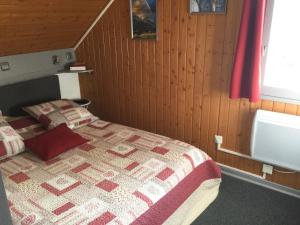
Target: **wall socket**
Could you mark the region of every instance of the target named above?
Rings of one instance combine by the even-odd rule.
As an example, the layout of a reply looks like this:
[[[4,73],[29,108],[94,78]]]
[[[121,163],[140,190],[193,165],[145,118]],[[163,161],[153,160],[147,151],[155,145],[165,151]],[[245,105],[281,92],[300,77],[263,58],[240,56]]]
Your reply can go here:
[[[215,135],[215,142],[216,144],[220,144],[220,146],[223,142],[223,137],[219,135]]]
[[[73,59],[73,54],[70,52],[66,52],[66,59],[69,61]]]
[[[268,174],[270,174],[270,176],[273,172],[273,166],[265,164],[263,164],[262,172]]]
[[[55,66],[56,65],[61,63],[61,57],[57,56],[58,55],[53,55],[52,58],[52,62]]]
[[[10,70],[10,66],[8,62],[2,62],[4,63],[0,63],[0,67],[1,71],[6,71]]]

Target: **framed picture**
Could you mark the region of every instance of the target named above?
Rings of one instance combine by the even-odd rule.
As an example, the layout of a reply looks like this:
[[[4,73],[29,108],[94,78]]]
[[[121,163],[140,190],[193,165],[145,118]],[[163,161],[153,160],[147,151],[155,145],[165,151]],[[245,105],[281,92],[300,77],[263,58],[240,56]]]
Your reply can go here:
[[[130,4],[131,24],[131,34],[133,39],[157,39],[156,18],[156,0],[130,0]]]
[[[221,14],[225,14],[226,12],[227,0],[190,0],[190,13],[210,13]]]

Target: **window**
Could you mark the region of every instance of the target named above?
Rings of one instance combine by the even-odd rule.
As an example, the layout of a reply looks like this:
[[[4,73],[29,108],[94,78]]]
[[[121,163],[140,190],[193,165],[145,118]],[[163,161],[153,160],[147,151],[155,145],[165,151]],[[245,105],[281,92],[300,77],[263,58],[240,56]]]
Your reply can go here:
[[[264,35],[264,52],[262,72],[262,98],[300,104],[300,31],[299,27],[300,15],[300,0],[268,0],[267,4]]]

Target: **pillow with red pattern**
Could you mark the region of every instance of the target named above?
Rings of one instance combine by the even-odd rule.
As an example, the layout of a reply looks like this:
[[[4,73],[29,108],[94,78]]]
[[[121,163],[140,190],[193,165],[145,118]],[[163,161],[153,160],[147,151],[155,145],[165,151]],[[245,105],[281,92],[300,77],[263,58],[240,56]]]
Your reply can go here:
[[[25,150],[23,139],[5,120],[4,118],[0,117],[0,160],[2,160],[11,156],[17,155]]]
[[[18,117],[6,119],[10,126],[14,128],[16,131],[22,138],[27,139],[31,138],[37,135],[46,131],[46,130],[42,124],[31,116],[25,116],[21,117]]]
[[[39,119],[41,115],[46,115],[54,111],[59,110],[69,109],[74,107],[78,107],[79,105],[72,101],[71,100],[61,99],[62,100],[58,100],[47,102],[32,106],[24,107],[23,110],[30,114],[33,117],[38,120],[40,120]]]
[[[89,124],[97,119],[98,119],[85,108],[81,107],[73,107],[75,108],[71,108],[62,110],[57,110],[50,113],[46,115],[41,115],[39,120],[46,128],[51,129],[61,124],[65,123],[71,129],[76,129],[86,125]]]
[[[25,140],[25,146],[34,153],[40,158],[45,161],[52,159],[60,154],[87,142],[88,140],[82,137],[78,134],[73,132],[70,128],[68,128],[66,124],[60,124],[60,125],[48,131],[33,138]]]

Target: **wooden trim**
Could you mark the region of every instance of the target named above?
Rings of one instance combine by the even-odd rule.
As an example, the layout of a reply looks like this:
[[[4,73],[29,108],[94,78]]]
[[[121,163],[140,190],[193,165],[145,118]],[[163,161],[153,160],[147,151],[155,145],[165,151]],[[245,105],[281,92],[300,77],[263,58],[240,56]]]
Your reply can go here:
[[[80,45],[83,41],[93,29],[101,18],[109,8],[115,0],[110,0],[103,10],[100,13],[91,25],[80,39],[76,44],[74,47],[74,50],[76,50]]]

